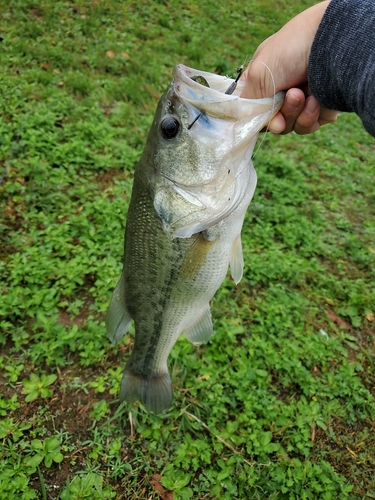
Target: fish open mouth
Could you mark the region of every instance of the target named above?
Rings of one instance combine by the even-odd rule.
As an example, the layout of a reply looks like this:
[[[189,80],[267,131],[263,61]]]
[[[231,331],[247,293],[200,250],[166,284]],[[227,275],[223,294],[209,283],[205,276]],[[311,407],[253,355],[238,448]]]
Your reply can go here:
[[[218,92],[222,94],[239,96],[245,83],[239,81],[238,78],[234,79],[230,77],[193,69],[181,64],[175,65],[174,73],[174,77],[182,80],[186,84],[190,84],[189,80],[192,80],[200,86],[203,86],[212,90],[214,95]],[[237,82],[236,88],[230,91],[230,87],[235,82]]]
[[[223,220],[241,205],[244,199],[253,194],[256,183],[256,174],[251,161],[252,152],[260,130],[264,127],[281,106],[285,95],[281,92],[272,98],[250,100],[239,97],[245,82],[228,77],[198,70],[180,64],[175,67],[173,80],[166,94],[167,102],[173,102],[182,125],[176,143],[170,143],[168,160],[161,165],[153,186],[154,204],[155,209],[163,223],[164,230],[172,237],[185,238],[209,228]],[[179,153],[185,147],[185,156],[178,157]]]

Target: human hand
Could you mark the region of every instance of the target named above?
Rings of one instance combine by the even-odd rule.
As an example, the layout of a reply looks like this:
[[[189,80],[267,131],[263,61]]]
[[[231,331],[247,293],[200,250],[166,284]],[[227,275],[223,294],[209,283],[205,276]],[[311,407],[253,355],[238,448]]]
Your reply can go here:
[[[322,125],[335,122],[338,114],[337,111],[331,110],[321,106],[314,96],[310,95],[305,95],[304,91],[299,88],[292,88],[287,91],[283,105],[281,109],[269,123],[267,129],[276,134],[286,134],[294,131],[298,134],[302,135],[312,133],[318,130]]]
[[[322,108],[314,96],[308,95],[307,69],[309,55],[314,38],[324,13],[329,3],[328,0],[316,5],[299,14],[289,22],[279,31],[263,42],[256,51],[242,78],[245,79],[245,85],[240,97],[251,98],[271,97],[280,90],[287,90],[282,108],[270,122],[268,128],[271,132],[287,134],[293,130],[299,134],[311,133],[319,129],[321,125],[333,122],[337,119],[337,111]]]

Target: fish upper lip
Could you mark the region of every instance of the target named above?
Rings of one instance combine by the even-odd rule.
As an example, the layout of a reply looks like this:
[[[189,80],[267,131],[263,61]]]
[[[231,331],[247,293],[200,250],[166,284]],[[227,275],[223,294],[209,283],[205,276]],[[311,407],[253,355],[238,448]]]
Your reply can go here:
[[[225,99],[229,100],[238,99],[238,96],[226,94],[225,93],[215,89],[214,87],[204,87],[199,83],[192,79],[190,75],[196,75],[197,73],[203,75],[209,75],[209,73],[203,71],[191,70],[194,69],[182,64],[177,64],[174,69],[174,78],[179,78],[182,82],[190,87],[198,89],[201,91],[204,89],[205,94],[210,94],[214,96],[220,96],[220,100]],[[234,80],[233,78],[222,76],[228,80],[228,87]]]
[[[251,99],[241,98],[239,85],[233,94],[224,93],[235,80],[231,78],[197,70],[181,64],[177,64],[174,69],[172,83],[170,88],[172,93],[181,101],[196,108],[198,113],[203,113],[211,117],[224,119],[230,121],[246,120],[248,117],[251,121],[255,115],[262,114],[268,110],[271,104],[276,112],[280,108],[283,101],[285,93],[281,91],[272,97],[259,99]],[[204,77],[207,81],[210,87],[205,87],[190,77],[199,75]],[[190,117],[193,120],[195,116]]]
[[[182,83],[198,90],[202,92],[203,88],[205,96],[211,96],[211,99],[215,97],[219,97],[221,102],[225,101],[230,101],[240,99],[240,100],[248,103],[255,102],[259,104],[263,103],[267,103],[270,99],[274,99],[274,104],[277,105],[284,100],[285,95],[285,91],[281,91],[275,94],[275,96],[271,97],[256,99],[249,99],[240,97],[239,94],[226,94],[224,90],[217,90],[215,86],[205,87],[190,77],[199,75],[205,77],[209,83],[211,73],[194,69],[180,63],[175,66],[173,72],[174,80],[179,79]],[[226,80],[228,84],[228,86],[235,81],[235,79],[227,76],[219,75],[215,75],[216,77],[220,77]],[[178,95],[180,89],[176,88],[177,93]]]

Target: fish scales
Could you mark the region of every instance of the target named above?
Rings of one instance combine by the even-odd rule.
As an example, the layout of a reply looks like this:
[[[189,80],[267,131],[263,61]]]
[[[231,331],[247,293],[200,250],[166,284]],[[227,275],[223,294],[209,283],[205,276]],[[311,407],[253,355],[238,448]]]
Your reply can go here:
[[[143,154],[136,168],[125,233],[124,264],[122,275],[114,291],[106,317],[107,332],[112,342],[117,343],[135,320],[135,338],[132,352],[126,364],[121,386],[120,399],[130,401],[141,400],[148,409],[157,413],[169,408],[172,403],[172,386],[167,365],[168,354],[182,332],[196,346],[209,339],[213,332],[209,302],[224,279],[229,265],[234,279],[237,283],[242,277],[243,261],[240,235],[245,212],[255,190],[256,174],[251,162],[251,155],[258,133],[281,106],[284,96],[278,93],[274,99],[246,100],[239,97],[241,81],[233,96],[223,94],[232,81],[231,79],[179,65],[175,68],[173,81],[159,102]]]

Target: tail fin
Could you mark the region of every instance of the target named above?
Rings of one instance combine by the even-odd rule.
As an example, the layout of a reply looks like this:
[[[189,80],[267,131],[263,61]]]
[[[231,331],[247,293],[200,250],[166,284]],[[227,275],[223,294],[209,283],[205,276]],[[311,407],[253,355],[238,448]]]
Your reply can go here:
[[[125,400],[129,402],[140,400],[146,407],[150,411],[156,413],[160,413],[170,407],[172,403],[172,386],[170,377],[168,371],[154,376],[150,378],[143,378],[134,374],[130,371],[125,369],[122,380],[120,395],[120,399],[121,401]]]

